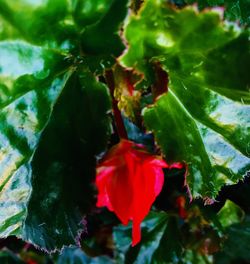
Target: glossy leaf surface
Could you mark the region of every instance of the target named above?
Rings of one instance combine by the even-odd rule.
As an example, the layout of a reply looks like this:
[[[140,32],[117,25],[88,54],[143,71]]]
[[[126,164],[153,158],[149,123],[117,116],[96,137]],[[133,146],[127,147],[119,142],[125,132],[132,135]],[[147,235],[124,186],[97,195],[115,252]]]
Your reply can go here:
[[[0,232],[1,236],[6,236],[12,234],[20,234],[23,222],[26,216],[27,210],[27,204],[31,191],[30,179],[31,175],[30,161],[38,143],[42,132],[47,123],[54,105],[67,80],[70,73],[60,73],[62,69],[48,67],[51,63],[50,59],[45,59],[51,57],[54,65],[56,61],[54,52],[47,51],[24,43],[16,42],[1,42],[0,45],[1,62],[1,83],[0,98],[1,105],[0,120],[0,173],[1,208],[0,215]],[[14,65],[13,69],[8,65]],[[59,75],[55,76],[58,71]]]
[[[90,73],[72,74],[72,68],[65,63],[65,58],[59,53],[22,42],[0,42],[1,65],[0,116],[0,180],[0,237],[16,235],[30,241],[34,244],[47,250],[52,250],[74,242],[79,234],[79,230],[83,228],[81,212],[86,210],[91,199],[86,198],[90,193],[90,182],[95,173],[95,155],[105,148],[110,127],[107,115],[110,105],[107,89],[103,84],[98,83]],[[98,140],[93,139],[96,130],[99,135]],[[86,189],[85,197],[81,194]],[[8,63],[14,66],[9,68]]]
[[[214,12],[206,12],[198,15],[191,7],[178,11],[168,8],[165,2],[148,0],[138,16],[131,17],[125,32],[130,47],[120,59],[121,63],[128,67],[134,67],[139,71],[144,73],[146,78],[149,69],[154,61],[160,63],[169,76],[169,85],[167,94],[161,96],[155,104],[144,111],[144,120],[147,128],[155,133],[156,139],[169,161],[177,161],[182,160],[186,162],[188,166],[187,182],[193,196],[215,197],[222,184],[236,182],[243,177],[250,166],[249,153],[249,147],[245,142],[249,142],[250,110],[249,102],[250,98],[248,89],[250,81],[248,71],[250,58],[248,37],[248,33],[222,24],[218,15]],[[134,34],[140,28],[145,28],[140,34]]]
[[[250,57],[249,32],[245,25],[249,24],[249,0],[216,0],[198,1],[199,8],[193,6],[177,10],[171,3],[183,8],[185,0],[0,0],[0,262],[31,263],[35,262],[76,263],[209,263],[239,263],[249,260],[249,223],[248,180],[223,188],[216,196],[223,185],[235,183],[244,178],[250,167],[249,157],[250,151],[250,94]],[[132,146],[126,163],[124,155],[115,155],[98,166],[103,177],[112,172],[99,187],[103,192],[100,198],[94,185],[96,173],[96,160],[104,156],[107,145],[112,146],[120,140],[117,131],[119,124],[111,110],[111,98],[121,111],[121,122],[125,113],[129,119],[124,118],[124,126]],[[170,165],[180,161],[187,164],[183,167],[179,162],[177,167],[183,169],[179,172],[164,169],[166,183],[156,202],[152,204],[162,188],[164,162],[150,155],[134,142],[140,143],[153,153],[163,154]],[[97,206],[105,206],[114,211],[125,224],[137,216],[137,236],[134,242],[134,247],[130,247],[132,226],[115,227],[112,240],[112,228],[120,222],[115,215],[102,208],[95,208],[96,198],[100,201]],[[219,14],[204,7],[225,5],[224,18],[238,22],[232,23],[223,20],[222,8]],[[194,200],[190,205],[183,184],[185,179],[193,196],[205,198]],[[153,205],[153,210],[159,209],[167,212],[151,212],[142,224],[142,238],[138,245],[140,223]],[[106,83],[111,84],[106,70],[114,79],[114,96],[109,94]],[[60,255],[43,257],[40,251],[52,252],[63,249]],[[144,166],[149,155],[157,166]],[[109,185],[112,202],[105,200]],[[29,242],[27,243],[16,238],[1,239],[13,235]],[[126,175],[120,183],[115,179]]]
[[[25,222],[24,237],[31,238],[34,243],[46,248],[53,249],[54,245],[58,245],[60,248],[69,241],[73,244],[77,236],[82,225],[82,220],[80,212],[86,211],[93,198],[93,191],[91,187],[91,182],[95,174],[95,155],[104,149],[108,135],[109,127],[109,120],[106,114],[109,108],[109,100],[107,96],[107,91],[105,86],[97,83],[90,74],[86,73],[80,75],[80,79],[76,74],[71,78],[58,100],[46,129],[43,134],[38,147],[32,161],[32,168],[34,176],[32,183],[35,190],[31,196],[28,209],[28,215]],[[47,186],[44,190],[38,186]],[[94,138],[98,134],[98,141]],[[102,116],[101,119],[96,118]],[[53,144],[53,148],[49,147]],[[50,217],[54,214],[53,218]]]

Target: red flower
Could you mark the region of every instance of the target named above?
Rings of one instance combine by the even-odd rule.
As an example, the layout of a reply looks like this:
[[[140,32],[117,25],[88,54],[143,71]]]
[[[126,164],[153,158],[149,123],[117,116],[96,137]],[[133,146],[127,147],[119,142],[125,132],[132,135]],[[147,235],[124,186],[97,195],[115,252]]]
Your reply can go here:
[[[148,213],[152,204],[162,188],[164,181],[164,174],[161,168],[167,168],[168,166],[165,161],[148,153],[142,145],[139,145],[127,140],[121,140],[119,144],[115,145],[107,154],[104,159],[97,168],[96,185],[98,189],[98,194],[97,207],[101,207],[106,206],[110,211],[114,211],[115,213],[124,225],[128,224],[129,220],[133,220],[132,242],[132,246],[136,245],[141,240],[141,235],[140,224]]]

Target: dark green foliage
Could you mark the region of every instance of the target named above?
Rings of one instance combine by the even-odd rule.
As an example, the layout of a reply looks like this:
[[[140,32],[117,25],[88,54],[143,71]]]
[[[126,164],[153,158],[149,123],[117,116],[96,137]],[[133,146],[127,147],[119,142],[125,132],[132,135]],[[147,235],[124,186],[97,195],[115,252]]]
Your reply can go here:
[[[0,263],[57,263],[61,264],[154,263],[246,263],[250,260],[249,180],[246,176],[250,168],[250,94],[250,47],[249,42],[250,0],[130,0],[0,0],[0,238]],[[129,139],[146,146],[152,154],[162,155],[169,164],[180,162],[185,165],[180,169],[165,169],[165,182],[162,192],[142,225],[142,241],[136,246],[131,248],[131,225],[121,227],[113,214],[95,207],[96,199],[95,177],[97,164],[107,149],[119,140],[117,125],[113,113],[129,105],[133,118],[124,111],[122,116]],[[224,18],[216,11],[205,8],[218,6],[225,7]],[[44,255],[38,249],[48,252],[61,252],[51,255]],[[116,74],[113,86],[111,74]],[[201,13],[194,6],[196,2]]]

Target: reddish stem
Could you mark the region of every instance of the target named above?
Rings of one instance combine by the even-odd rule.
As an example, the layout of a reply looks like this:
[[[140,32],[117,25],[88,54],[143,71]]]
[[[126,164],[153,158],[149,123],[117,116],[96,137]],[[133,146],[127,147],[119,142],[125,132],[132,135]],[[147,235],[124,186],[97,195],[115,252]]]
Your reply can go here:
[[[121,113],[118,107],[118,102],[115,98],[114,95],[115,87],[115,83],[113,74],[112,70],[107,70],[105,73],[106,81],[109,88],[112,99],[112,104],[114,117],[118,133],[120,138],[128,139],[127,133],[126,130]]]
[[[157,98],[157,97],[164,93],[166,93],[168,89],[168,75],[166,71],[164,71],[159,63],[155,63],[154,65],[155,75],[155,82],[152,86],[152,93],[154,100],[155,102]]]

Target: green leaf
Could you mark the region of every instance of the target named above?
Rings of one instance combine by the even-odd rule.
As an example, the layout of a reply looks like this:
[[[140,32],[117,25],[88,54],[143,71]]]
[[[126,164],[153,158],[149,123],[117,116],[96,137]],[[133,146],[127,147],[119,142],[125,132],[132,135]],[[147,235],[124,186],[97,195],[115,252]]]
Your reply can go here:
[[[0,42],[0,55],[5,60],[0,60],[1,73],[0,102],[0,237],[15,235],[31,242],[37,246],[49,251],[61,248],[65,245],[75,244],[80,231],[84,228],[82,221],[82,216],[92,202],[93,190],[91,183],[95,175],[95,156],[105,149],[109,135],[110,123],[107,114],[110,108],[109,94],[105,85],[97,82],[94,76],[83,69],[73,74],[74,67],[69,66],[65,57],[54,51],[30,45],[25,42]]]
[[[114,239],[116,246],[117,251],[116,254],[117,261],[120,263],[176,263],[181,255],[182,251],[180,243],[180,236],[177,225],[177,219],[174,217],[169,217],[164,213],[157,213],[151,212],[141,224],[142,232],[142,239],[140,243],[136,246],[132,248],[130,245],[131,243],[131,226],[123,227],[125,226],[114,227]]]
[[[18,32],[18,30],[14,28],[11,24],[6,21],[0,16],[0,40],[13,39],[15,39],[21,37],[20,32]]]
[[[124,45],[119,35],[120,28],[127,13],[127,4],[128,0],[117,1],[117,0],[110,1],[104,0],[93,1],[73,0],[46,0],[32,1],[20,0],[14,1],[0,0],[0,39],[23,40],[36,45],[44,46],[63,51],[68,52],[76,64],[82,64],[90,68],[93,73],[101,74],[106,68],[110,68],[115,62],[115,56],[120,55],[124,48]]]
[[[178,11],[170,8],[162,1],[148,0],[138,16],[132,16],[124,33],[130,47],[120,59],[121,63],[127,67],[134,67],[139,71],[143,72],[147,78],[147,73],[153,62],[160,62],[163,68],[169,75],[169,82],[168,93],[160,97],[154,105],[144,110],[144,120],[147,128],[155,133],[156,139],[169,162],[185,161],[188,166],[187,182],[194,197],[200,196],[214,198],[223,185],[236,182],[243,177],[250,168],[249,147],[245,142],[250,142],[249,127],[250,123],[249,88],[250,81],[248,71],[250,58],[248,34],[242,30],[221,23],[219,16],[216,12],[206,12],[197,14],[192,7]]]
[[[107,13],[111,6],[112,5],[112,1],[108,0],[97,0],[94,2],[90,0],[72,0],[73,4],[73,16],[76,22],[79,26],[84,27],[94,24],[101,19]]]
[[[216,263],[220,264],[233,263],[241,263],[244,261],[249,261],[250,257],[250,217],[246,216],[245,220],[243,222],[235,224],[232,225],[227,228],[226,231],[227,236],[223,246],[223,250],[217,254],[215,255],[215,259]]]
[[[39,48],[20,42],[0,42],[0,65],[1,71],[0,78],[1,82],[0,91],[0,192],[0,233],[1,237],[20,234],[23,222],[26,216],[27,203],[31,192],[30,179],[30,170],[29,161],[39,141],[40,136],[46,124],[56,100],[68,77],[68,73],[60,73],[62,69],[59,68],[50,70],[51,58],[54,63],[59,60],[60,56],[51,51]],[[9,65],[13,65],[12,69]]]
[[[5,26],[0,31],[0,64],[0,206],[0,237],[15,235],[29,241],[37,246],[49,251],[61,248],[65,245],[74,244],[84,227],[83,216],[93,201],[93,189],[92,182],[95,175],[95,156],[104,150],[110,133],[110,121],[107,114],[110,108],[109,94],[105,85],[98,83],[94,76],[88,72],[87,68],[96,70],[96,65],[100,62],[91,60],[92,65],[88,65],[89,58],[85,56],[85,64],[81,62],[79,58],[70,54],[67,56],[57,50],[74,50],[74,46],[79,40],[75,33],[75,26],[72,18],[68,16],[70,7],[68,1],[8,1],[0,0],[0,25]],[[29,44],[25,41],[43,46],[37,46]]]
[[[98,75],[103,74],[104,70],[111,67],[115,64],[117,56],[121,54],[125,47],[121,38],[120,35],[121,28],[128,11],[128,0],[114,0],[110,1],[104,0],[99,0],[94,2],[89,0],[85,1],[80,0],[76,2],[75,17],[76,22],[81,24],[84,29],[81,31],[80,42],[82,58],[82,63],[88,67],[92,72]]]
[[[45,130],[34,155],[31,165],[35,176],[32,181],[34,191],[31,196],[28,208],[28,214],[22,236],[26,239],[31,239],[33,243],[50,250],[54,249],[55,245],[60,248],[64,245],[74,244],[82,224],[81,223],[82,219],[81,212],[86,212],[93,200],[93,190],[91,183],[95,176],[95,155],[104,150],[107,141],[109,137],[110,124],[106,113],[109,109],[110,105],[107,89],[103,84],[97,82],[93,76],[87,73],[79,75],[81,76],[74,75],[65,88],[54,108],[53,113]],[[54,215],[53,219],[50,215]]]
[[[84,30],[81,36],[82,43],[82,47],[83,51],[94,55],[98,55],[109,54],[115,56],[120,55],[124,48],[124,44],[123,44],[121,39],[118,34],[122,23],[126,17],[128,8],[127,9],[128,0],[113,0],[109,8],[99,21],[92,25],[91,25]]]
[[[225,15],[224,13],[225,18],[233,21],[238,20],[239,20],[241,24],[245,24],[249,26],[250,24],[250,1],[248,0],[197,0],[185,0],[186,3],[191,4],[197,2],[200,9],[203,9],[207,7],[214,7],[221,6],[225,8]]]
[[[233,224],[235,224],[241,222],[245,215],[244,216],[244,211],[238,206],[234,203],[229,200],[227,200],[225,204],[221,209],[218,214],[218,218],[220,222],[223,227],[227,227]]]
[[[64,0],[45,0],[33,1],[17,0],[13,1],[0,0],[0,21],[17,31],[19,35],[8,34],[7,36],[16,39],[17,37],[26,39],[32,43],[41,45],[41,43],[53,48],[69,49],[76,45],[75,39],[76,35],[76,29],[73,23],[72,17],[70,15],[70,7],[68,1]]]

